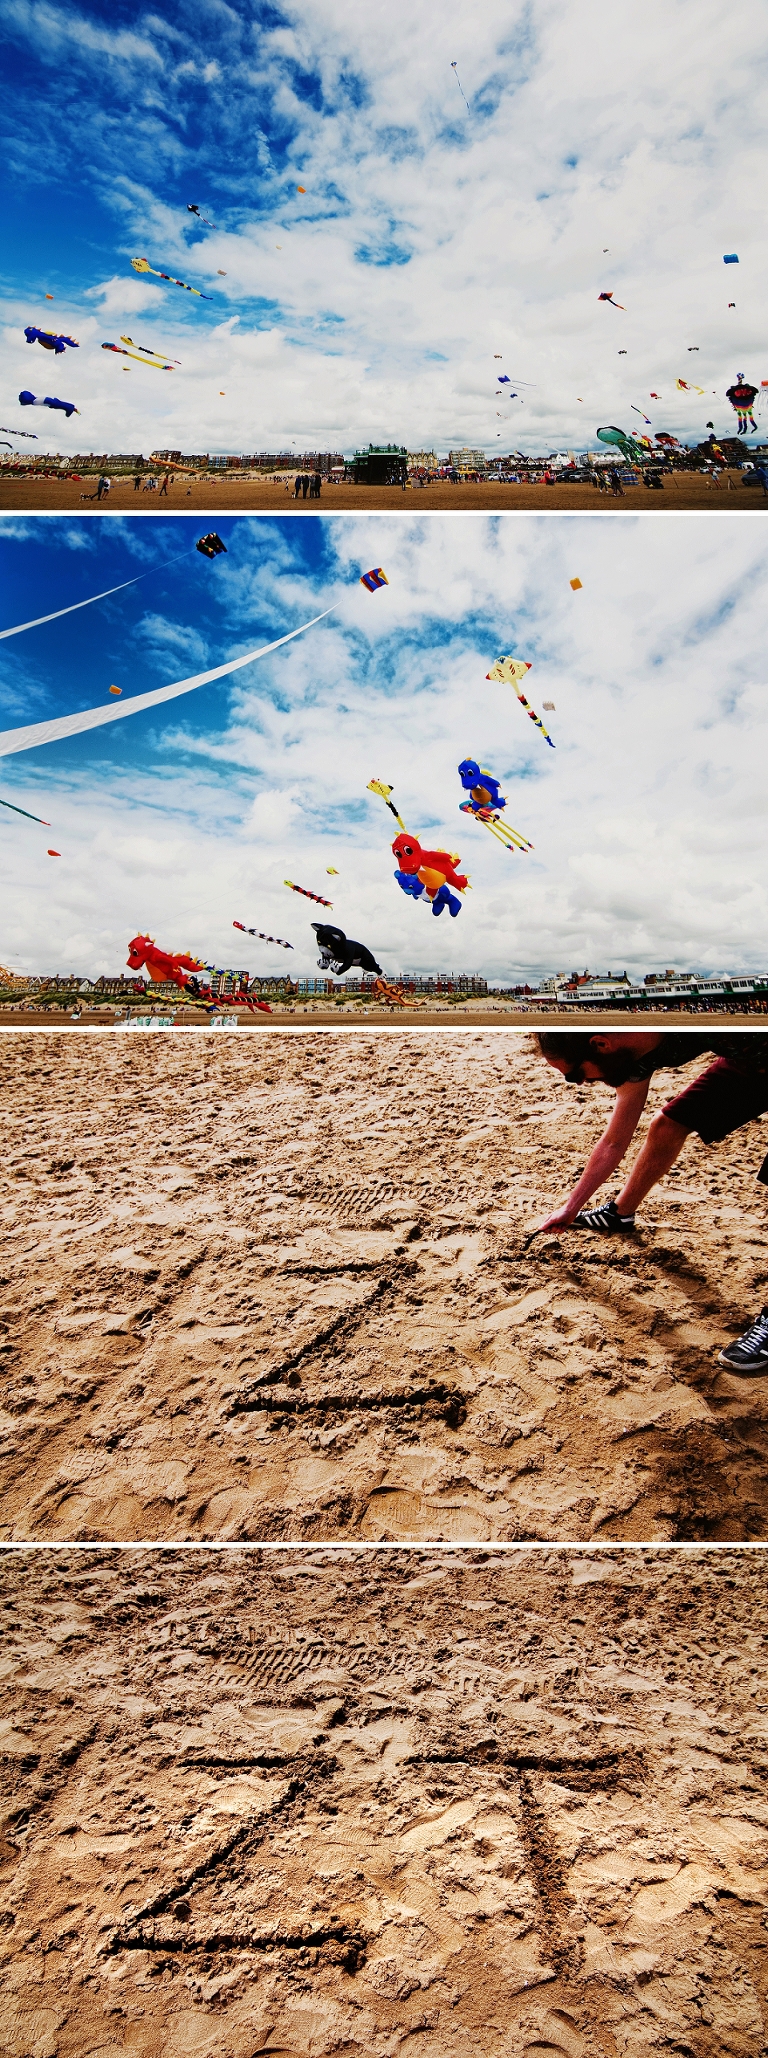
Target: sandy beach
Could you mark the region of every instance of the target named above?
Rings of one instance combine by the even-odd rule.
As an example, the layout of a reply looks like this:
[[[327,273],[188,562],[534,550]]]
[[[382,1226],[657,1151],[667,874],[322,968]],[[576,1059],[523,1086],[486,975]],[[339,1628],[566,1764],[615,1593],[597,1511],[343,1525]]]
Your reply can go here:
[[[139,2058],[315,2058],[419,2052],[422,2058],[636,2058],[686,2052],[698,2058],[763,2058],[766,1999],[766,1705],[761,1636],[765,1574],[763,1553],[365,1554],[110,1554],[0,1554],[6,1683],[0,2033],[5,2058],[77,2058],[131,2051]]]
[[[643,486],[625,487],[623,497],[615,497],[589,486],[470,483],[455,485],[444,481],[423,490],[342,485],[324,486],[320,500],[295,501],[283,484],[266,479],[186,480],[179,476],[167,495],[135,491],[132,477],[124,481],[115,478],[108,498],[97,504],[95,477],[77,481],[0,475],[0,511],[113,512],[156,515],[165,512],[228,514],[247,512],[307,515],[390,511],[404,513],[520,511],[538,513],[570,511],[609,514],[638,511],[654,514],[696,510],[745,513],[768,512],[768,500],[760,490],[743,488],[740,473],[733,472],[731,492],[724,482],[717,488],[701,473],[678,473],[666,479],[662,492],[650,491]]]
[[[670,1177],[648,1199],[631,1243],[570,1234],[525,1241],[541,1217],[567,1193],[613,1102],[607,1087],[569,1093],[519,1033],[301,1035],[286,1038],[15,1035],[0,1039],[6,1125],[0,1482],[3,1537],[16,1540],[287,1539],[434,1540],[730,1540],[768,1535],[766,1378],[734,1376],[716,1357],[765,1299],[765,1191],[755,1180],[766,1138],[755,1124],[709,1152],[694,1137]],[[657,1109],[702,1060],[689,1072],[656,1075],[643,1122]]]

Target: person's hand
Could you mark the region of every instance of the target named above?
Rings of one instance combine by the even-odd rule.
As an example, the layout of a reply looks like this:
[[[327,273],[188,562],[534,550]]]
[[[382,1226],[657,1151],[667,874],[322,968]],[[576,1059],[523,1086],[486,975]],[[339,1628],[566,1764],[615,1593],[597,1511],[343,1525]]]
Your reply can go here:
[[[545,1231],[557,1232],[572,1225],[578,1211],[569,1205],[565,1205],[548,1216],[540,1225],[540,1232]]]

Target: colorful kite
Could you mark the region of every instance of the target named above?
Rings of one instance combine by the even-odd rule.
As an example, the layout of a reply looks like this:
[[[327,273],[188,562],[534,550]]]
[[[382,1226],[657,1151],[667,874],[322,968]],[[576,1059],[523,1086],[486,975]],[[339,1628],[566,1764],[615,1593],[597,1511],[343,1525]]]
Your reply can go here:
[[[757,394],[757,388],[745,381],[743,373],[738,373],[736,383],[726,391],[726,395],[738,417],[738,434],[747,434],[749,424],[754,431],[757,427],[754,417],[754,404]]]
[[[372,593],[381,587],[390,584],[381,567],[377,567],[362,575],[359,581]]]
[[[373,779],[368,784],[367,790],[377,793],[384,800],[386,805],[398,823],[399,827],[404,831],[405,826],[391,798],[393,788],[384,782]]]
[[[131,349],[139,352],[149,358],[159,358],[165,363],[170,363],[180,367],[181,360],[167,360],[167,354],[158,352],[151,347],[138,345],[127,334],[121,334],[120,340],[122,344],[129,345]]]
[[[191,286],[149,266],[148,261],[144,258],[135,258],[130,261],[136,272],[141,274],[150,273],[169,283],[173,283],[183,289],[210,301],[211,296],[206,296],[197,289]]]
[[[261,940],[276,944],[286,949],[293,949],[293,945],[283,939],[277,938],[264,932],[258,932],[253,928],[249,928],[237,921],[233,921],[233,926],[243,933],[249,934]]]
[[[569,584],[573,590],[582,590],[582,581],[577,577],[570,579]],[[548,704],[544,703],[545,707]]]
[[[67,402],[55,397],[48,396],[44,398],[35,396],[29,391],[23,390],[19,395],[19,401],[22,406],[36,405],[64,411],[68,419],[73,413],[81,413],[74,404]]]
[[[651,418],[646,417],[642,408],[637,407],[633,404],[631,404],[631,410],[639,413],[646,424],[651,426]]]
[[[462,786],[470,798],[460,804],[460,811],[469,813],[486,828],[510,851],[533,849],[532,845],[507,824],[502,822],[500,811],[506,807],[506,800],[495,777],[473,760],[465,759],[458,768]]]
[[[47,854],[53,857],[61,857],[61,853],[53,849],[49,848],[47,851]]]
[[[218,226],[214,224],[201,215],[199,205],[187,203],[187,210],[197,216],[200,221],[214,229]]]
[[[122,689],[112,683],[109,688],[110,695],[118,697],[122,694]]]
[[[37,435],[32,432],[23,432],[16,429],[8,429],[4,432],[15,437],[22,437],[28,440],[39,440]],[[1,430],[4,425],[0,425]]]
[[[739,262],[738,255],[734,253],[730,254],[724,255],[723,260],[724,264],[734,264]]]
[[[304,889],[286,878],[283,883],[292,890],[303,896],[319,904],[332,909],[333,903],[326,899],[307,889]]]
[[[331,866],[326,868],[327,875],[332,876],[339,876],[338,868]]]
[[[55,335],[32,326],[26,326],[24,332],[28,344],[32,344],[36,341],[43,347],[58,354],[63,354],[66,347],[78,348],[79,345],[76,340],[64,335]]]
[[[159,357],[151,358],[146,354],[139,356],[133,351],[112,343],[104,342],[101,346],[103,350],[127,356],[140,363],[162,370],[173,369],[174,367],[170,362],[164,361]]]
[[[129,944],[127,963],[130,969],[139,970],[145,965],[151,982],[162,983],[172,982],[212,1013],[225,1006],[246,1007],[252,1012],[258,1009],[264,1012],[273,1012],[267,1003],[253,998],[244,990],[214,995],[209,979],[201,982],[198,976],[200,972],[219,977],[225,976],[216,968],[186,953],[167,953],[161,950],[148,935],[138,934]]]
[[[616,445],[627,460],[635,463],[642,462],[643,452],[638,439],[630,436],[620,429],[612,425],[597,429],[598,439],[608,444]]]
[[[613,291],[608,292],[601,292],[598,296],[599,301],[604,301],[609,303],[622,311],[626,311],[622,304],[615,301],[613,295]]]
[[[374,999],[384,1001],[390,1005],[411,1008],[417,1007],[418,1003],[413,1000],[405,998],[404,989],[394,985],[383,977],[379,977],[374,982],[371,992]]]
[[[418,900],[425,894],[434,916],[439,916],[446,906],[454,919],[461,910],[461,901],[455,896],[468,888],[469,881],[466,875],[457,873],[458,854],[441,850],[427,851],[423,849],[417,839],[406,832],[397,837],[391,847],[399,863],[394,877],[404,893]]]
[[[17,812],[26,818],[38,823],[43,826],[52,826],[42,818],[38,818],[15,805],[4,800],[0,800],[0,804],[12,811]]]
[[[363,970],[380,974],[381,968],[367,947],[347,937],[338,927],[321,923],[312,923],[321,953],[317,962],[321,969],[333,971],[336,976],[341,976],[355,966]]]
[[[519,700],[533,722],[541,731],[549,746],[555,748],[554,744],[540,719],[527,700],[518,683],[532,667],[529,662],[515,659],[511,656],[503,656],[496,661],[487,675],[487,679],[511,684]]]
[[[705,390],[699,386],[678,378],[675,383],[677,390],[688,391],[694,391],[700,395],[703,396]]]
[[[247,664],[258,660],[305,632],[332,612],[331,608],[273,642],[209,670],[125,701],[122,706],[104,704],[81,712],[0,732],[0,757],[9,755],[90,730],[162,704],[186,693],[230,675]],[[11,629],[0,634],[18,633]]]

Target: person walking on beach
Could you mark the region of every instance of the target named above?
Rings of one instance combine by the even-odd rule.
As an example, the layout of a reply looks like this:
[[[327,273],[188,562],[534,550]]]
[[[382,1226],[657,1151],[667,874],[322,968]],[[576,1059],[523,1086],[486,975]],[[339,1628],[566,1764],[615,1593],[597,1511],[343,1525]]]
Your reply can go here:
[[[101,475],[98,480],[97,495],[97,500],[101,501],[102,497],[106,497],[111,489],[111,479],[105,475]]]
[[[162,484],[160,488],[160,497],[167,496],[168,492],[169,480],[170,474],[166,473],[163,478]]]
[[[134,477],[134,492],[139,491],[141,487],[141,474],[137,473]]]
[[[542,1222],[539,1229],[559,1233],[570,1228],[605,1235],[629,1236],[634,1232],[636,1210],[677,1159],[692,1131],[707,1145],[719,1143],[736,1130],[768,1112],[768,1035],[752,1032],[631,1032],[612,1033],[544,1032],[536,1037],[542,1056],[569,1084],[582,1085],[600,1080],[616,1088],[616,1105],[604,1133],[592,1150],[583,1171],[568,1199]],[[678,1068],[706,1052],[715,1060],[652,1119],[646,1139],[625,1183],[615,1197],[591,1210],[585,1204],[623,1160],[643,1113],[653,1072]],[[719,1354],[719,1362],[739,1373],[768,1371],[768,1306],[764,1306],[745,1332]],[[755,1176],[768,1186],[768,1155]]]

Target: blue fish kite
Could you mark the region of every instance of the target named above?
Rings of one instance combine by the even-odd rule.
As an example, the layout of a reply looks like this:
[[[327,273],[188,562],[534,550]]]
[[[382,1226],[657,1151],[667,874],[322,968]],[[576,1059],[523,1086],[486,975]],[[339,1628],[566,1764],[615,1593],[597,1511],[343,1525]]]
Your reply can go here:
[[[22,406],[37,405],[44,405],[49,408],[63,411],[68,418],[74,413],[81,413],[74,404],[55,397],[48,396],[44,398],[37,397],[27,390],[19,393],[19,401]]]
[[[55,335],[50,332],[45,332],[38,328],[30,325],[25,327],[24,333],[28,344],[33,344],[36,340],[43,347],[58,354],[63,354],[66,347],[78,348],[79,345],[76,340],[64,335]]]

